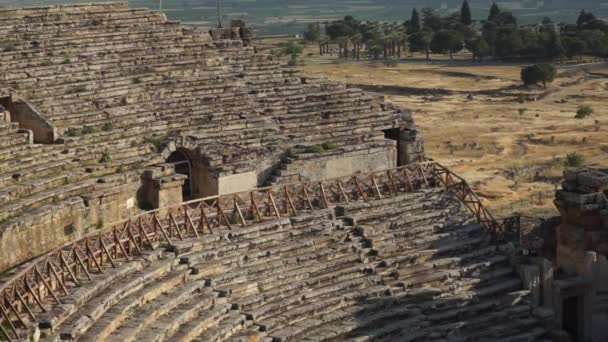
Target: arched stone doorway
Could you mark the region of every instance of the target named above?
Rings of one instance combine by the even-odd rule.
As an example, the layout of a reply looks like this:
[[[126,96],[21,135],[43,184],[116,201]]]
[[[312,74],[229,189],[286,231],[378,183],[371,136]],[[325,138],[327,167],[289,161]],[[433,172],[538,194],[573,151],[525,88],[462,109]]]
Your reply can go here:
[[[186,179],[182,188],[182,195],[184,200],[188,200],[193,198],[192,170],[192,163],[187,151],[183,149],[177,149],[169,155],[166,161],[169,164],[173,164],[176,173],[185,175],[189,178]]]

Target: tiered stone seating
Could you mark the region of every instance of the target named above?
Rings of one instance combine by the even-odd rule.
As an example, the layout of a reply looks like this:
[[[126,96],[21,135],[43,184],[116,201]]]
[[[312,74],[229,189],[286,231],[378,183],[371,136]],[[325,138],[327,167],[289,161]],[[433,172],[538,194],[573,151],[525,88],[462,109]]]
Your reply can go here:
[[[535,341],[544,339],[547,333],[540,320],[534,316],[521,282],[509,262],[510,245],[492,246],[480,226],[471,222],[461,205],[439,190],[426,190],[387,199],[353,204],[335,210],[329,209],[240,228],[217,230],[198,239],[178,242],[168,249],[149,252],[141,258],[94,276],[96,281],[87,283],[58,306],[48,299],[49,312],[38,314],[42,318],[43,340],[156,341],[245,341],[250,338],[265,341],[336,341],[340,340],[409,341]]]
[[[371,99],[358,90],[348,89],[338,83],[315,79],[304,79],[297,68],[285,67],[271,56],[255,54],[253,47],[244,47],[240,40],[212,40],[209,34],[166,21],[163,14],[143,9],[131,9],[124,3],[117,3],[0,10],[0,32],[6,39],[3,44],[0,84],[11,87],[28,100],[58,128],[64,146],[48,150],[54,165],[48,165],[45,158],[34,158],[12,170],[10,176],[24,174],[43,185],[32,189],[39,192],[81,182],[83,188],[57,192],[69,197],[89,188],[84,186],[116,170],[152,164],[160,160],[153,149],[141,147],[148,137],[174,134],[195,137],[204,151],[209,151],[210,166],[222,173],[251,171],[262,158],[278,159],[290,145],[330,143],[336,147],[335,153],[352,149],[364,150],[381,143],[383,129],[391,128],[401,115],[399,111],[376,108]],[[51,198],[26,191],[32,185],[20,183],[26,179],[18,177],[8,184],[17,186],[6,203],[12,216],[49,202]],[[106,148],[112,156],[112,163],[94,165]],[[62,164],[70,169],[69,174],[53,171]],[[50,180],[42,169],[55,176]]]

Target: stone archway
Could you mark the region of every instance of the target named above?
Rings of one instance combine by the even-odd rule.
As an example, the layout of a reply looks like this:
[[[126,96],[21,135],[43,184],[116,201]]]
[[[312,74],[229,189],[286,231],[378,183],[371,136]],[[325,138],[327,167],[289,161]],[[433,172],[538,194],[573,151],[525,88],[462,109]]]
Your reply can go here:
[[[192,174],[192,162],[189,156],[189,151],[185,149],[179,148],[172,152],[166,159],[166,163],[173,165],[176,173],[181,174],[187,176],[187,178],[184,182],[182,189],[182,195],[184,200],[188,200],[193,198],[194,193],[193,189],[194,187]]]
[[[185,183],[184,195],[189,194],[189,196],[185,196],[184,199],[195,199],[218,194],[218,176],[210,169],[208,160],[200,152],[196,139],[189,137],[175,136],[164,142],[161,154],[168,164],[173,164],[173,161],[181,162],[176,168],[176,173],[187,174],[186,166],[189,166],[187,188]],[[190,164],[183,163],[186,158]]]

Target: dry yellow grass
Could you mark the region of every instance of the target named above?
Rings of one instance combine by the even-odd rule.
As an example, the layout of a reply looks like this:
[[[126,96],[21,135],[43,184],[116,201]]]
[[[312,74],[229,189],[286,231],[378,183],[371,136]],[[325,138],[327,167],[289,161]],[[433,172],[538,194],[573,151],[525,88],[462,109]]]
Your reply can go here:
[[[403,62],[393,66],[386,66],[380,62],[358,62],[338,63],[335,57],[322,57],[310,55],[317,51],[315,46],[306,49],[303,68],[306,74],[325,77],[354,84],[404,86],[422,88],[439,88],[453,90],[457,94],[441,96],[386,95],[388,101],[412,110],[417,125],[424,135],[427,155],[441,162],[467,179],[487,205],[499,216],[515,211],[531,214],[549,215],[556,212],[552,203],[553,192],[559,184],[563,167],[563,159],[566,154],[574,151],[584,154],[589,165],[604,163],[608,150],[608,78],[590,77],[585,74],[558,78],[549,88],[555,92],[540,100],[520,103],[514,95],[522,91],[534,95],[542,90],[512,90],[514,96],[473,94],[472,99],[467,97],[469,91],[501,89],[519,85],[520,65],[478,65],[468,62],[468,56],[459,56],[458,62],[438,61],[430,63],[417,56],[417,62]],[[590,118],[574,119],[576,111],[580,105],[590,105],[595,111]]]

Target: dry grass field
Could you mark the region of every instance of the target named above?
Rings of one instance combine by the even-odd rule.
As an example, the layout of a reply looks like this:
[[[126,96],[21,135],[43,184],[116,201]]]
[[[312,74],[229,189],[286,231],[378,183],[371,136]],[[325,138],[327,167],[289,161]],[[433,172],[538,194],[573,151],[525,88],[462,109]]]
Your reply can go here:
[[[544,216],[556,213],[552,201],[555,189],[560,185],[565,154],[575,151],[584,154],[587,165],[605,165],[608,153],[608,69],[594,71],[592,76],[585,72],[559,77],[549,87],[550,93],[544,97],[537,96],[544,90],[523,88],[519,79],[521,65],[482,65],[470,62],[467,55],[458,56],[455,61],[449,61],[443,56],[432,56],[433,62],[424,61],[421,55],[390,65],[380,62],[339,62],[336,57],[320,57],[314,54],[316,48],[312,46],[306,49],[302,60],[305,74],[325,77],[357,85],[409,87],[401,91],[393,90],[385,94],[386,100],[412,110],[417,124],[424,136],[427,155],[446,165],[467,179],[487,205],[500,217],[516,211],[529,215]],[[594,110],[593,116],[583,119],[573,118],[580,105],[590,105]],[[415,94],[410,88],[428,89],[430,94]],[[450,91],[438,95],[432,92],[438,88]],[[529,98],[522,102],[521,96]]]

